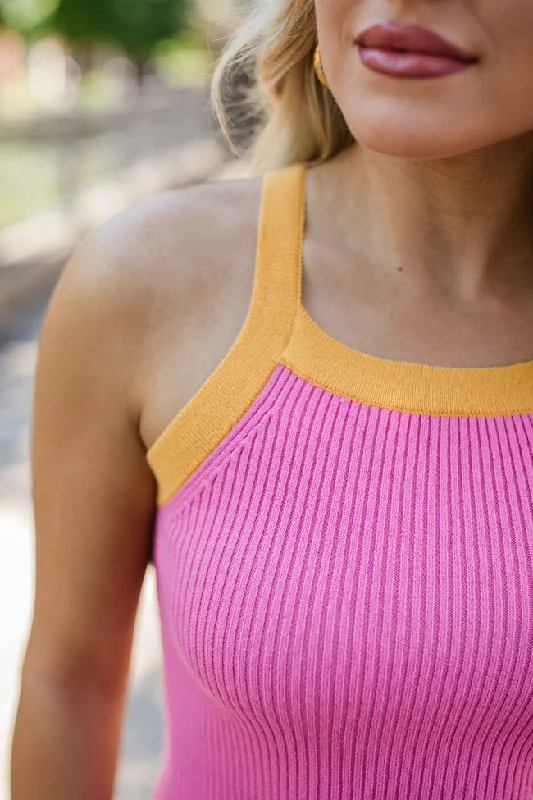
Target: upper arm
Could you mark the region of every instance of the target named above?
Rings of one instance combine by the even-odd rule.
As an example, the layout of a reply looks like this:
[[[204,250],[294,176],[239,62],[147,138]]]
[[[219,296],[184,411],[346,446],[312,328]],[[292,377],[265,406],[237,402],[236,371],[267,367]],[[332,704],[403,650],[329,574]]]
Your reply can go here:
[[[128,279],[126,257],[117,255],[104,232],[84,242],[67,266],[50,303],[41,336],[35,388],[32,450],[34,507],[36,532],[36,591],[33,623],[26,659],[26,668],[60,681],[91,681],[114,693],[123,684],[128,666],[135,612],[149,554],[156,489],[138,432],[138,412],[134,391],[139,341],[142,334],[142,292],[137,292],[134,278]]]

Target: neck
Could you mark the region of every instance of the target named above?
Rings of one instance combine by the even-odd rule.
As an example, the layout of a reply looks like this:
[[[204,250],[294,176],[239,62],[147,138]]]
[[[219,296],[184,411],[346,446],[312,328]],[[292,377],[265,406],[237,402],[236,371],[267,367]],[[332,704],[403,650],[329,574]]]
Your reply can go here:
[[[358,239],[352,246],[386,269],[402,269],[438,283],[443,290],[466,297],[494,291],[533,291],[533,221],[531,213],[533,194],[533,134],[519,139],[505,142],[471,154],[444,160],[425,161],[403,160],[374,153],[359,145],[350,148],[331,163],[330,168],[335,174],[335,195],[332,199],[338,221],[349,243],[356,226]],[[355,214],[360,224],[352,225]]]

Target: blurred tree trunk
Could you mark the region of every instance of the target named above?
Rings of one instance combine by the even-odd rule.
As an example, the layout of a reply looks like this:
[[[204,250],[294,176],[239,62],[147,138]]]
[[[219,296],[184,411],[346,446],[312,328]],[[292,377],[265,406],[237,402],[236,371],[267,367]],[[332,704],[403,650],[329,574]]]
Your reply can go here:
[[[84,75],[92,70],[94,62],[94,48],[90,45],[83,43],[77,43],[72,48],[72,57],[79,67],[82,75]]]

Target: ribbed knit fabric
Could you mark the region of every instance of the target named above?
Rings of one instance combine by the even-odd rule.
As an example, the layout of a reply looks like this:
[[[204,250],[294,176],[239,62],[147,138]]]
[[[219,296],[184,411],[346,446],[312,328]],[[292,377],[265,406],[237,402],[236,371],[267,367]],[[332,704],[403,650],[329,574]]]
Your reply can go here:
[[[154,543],[164,652],[167,735],[166,760],[153,800],[416,800],[529,800],[533,795],[533,413],[455,414],[409,412],[356,401],[351,390],[331,392],[309,374],[296,374],[305,361],[313,372],[313,353],[299,359],[292,333],[285,346],[292,368],[280,357],[245,412],[158,511]],[[348,354],[354,368],[362,356],[329,338],[335,357]],[[450,381],[477,380],[476,370],[450,370]],[[484,381],[518,372],[483,372]],[[524,366],[523,380],[533,377],[533,365]],[[373,367],[386,369],[386,362],[374,359]],[[445,372],[428,368],[438,381]],[[417,368],[404,364],[406,377]]]

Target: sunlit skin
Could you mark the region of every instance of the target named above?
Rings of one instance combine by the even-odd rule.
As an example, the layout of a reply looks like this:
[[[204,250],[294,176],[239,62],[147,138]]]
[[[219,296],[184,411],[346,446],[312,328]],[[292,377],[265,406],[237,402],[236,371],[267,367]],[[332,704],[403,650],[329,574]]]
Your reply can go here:
[[[382,356],[452,366],[490,366],[533,358],[533,338],[529,332],[533,315],[533,227],[531,220],[533,169],[533,5],[530,0],[445,0],[316,0],[318,34],[323,66],[330,88],[358,144],[310,174],[310,242],[324,241],[321,248],[309,243],[307,265],[323,263],[329,246],[332,273],[347,285],[329,304],[322,284],[322,310],[316,301],[314,311],[328,331],[340,339],[348,323],[352,332],[348,343]],[[381,23],[424,26],[473,56],[475,62],[453,74],[433,79],[403,79],[380,74],[363,63],[356,41],[362,31]]]
[[[41,339],[34,412],[33,471],[37,549],[35,614],[25,662],[12,758],[12,800],[112,798],[135,613],[152,542],[156,486],[145,456],[180,409],[184,408],[225,357],[243,326],[252,296],[261,178],[208,184],[151,198],[112,219],[83,244],[69,262],[48,312]],[[320,48],[329,85],[358,143],[325,164],[308,169],[307,210],[303,260],[303,304],[325,332],[355,349],[393,360],[459,367],[495,366],[533,360],[533,0],[316,0]],[[436,79],[401,79],[378,73],[362,63],[355,41],[361,30],[382,22],[424,25],[477,57],[470,67]]]
[[[439,158],[463,154],[502,140],[518,136],[533,129],[533,6],[530,0],[428,0],[316,0],[319,36],[323,62],[330,86],[354,134],[359,141],[375,150],[400,157]],[[362,66],[354,40],[364,28],[385,21],[421,25],[442,35],[456,45],[479,57],[476,65],[453,76],[432,81],[399,81],[378,75]]]

